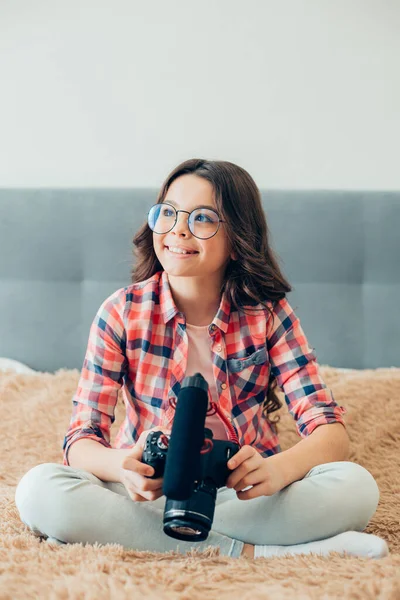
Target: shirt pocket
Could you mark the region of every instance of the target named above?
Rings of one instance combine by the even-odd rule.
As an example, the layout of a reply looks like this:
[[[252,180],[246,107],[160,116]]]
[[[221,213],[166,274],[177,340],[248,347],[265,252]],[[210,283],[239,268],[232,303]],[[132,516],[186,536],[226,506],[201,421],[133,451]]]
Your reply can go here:
[[[257,402],[262,402],[267,393],[269,377],[269,362],[266,347],[262,346],[253,353],[243,357],[239,357],[232,356],[227,359],[227,366],[232,400],[238,402],[244,401],[257,395],[261,395]]]

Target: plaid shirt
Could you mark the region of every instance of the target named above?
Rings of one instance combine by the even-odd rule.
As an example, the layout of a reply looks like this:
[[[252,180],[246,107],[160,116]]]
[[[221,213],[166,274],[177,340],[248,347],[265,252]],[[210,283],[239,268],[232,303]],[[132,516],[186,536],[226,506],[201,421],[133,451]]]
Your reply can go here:
[[[178,311],[173,299],[166,271],[158,271],[149,279],[118,289],[102,303],[91,325],[86,353],[77,389],[72,401],[73,406],[70,424],[63,443],[63,464],[68,465],[68,451],[72,443],[82,438],[90,438],[110,448],[110,428],[115,419],[114,413],[120,387],[127,412],[115,439],[114,448],[132,448],[143,431],[158,426],[171,429],[175,411],[168,401],[177,398],[187,365],[188,345],[184,314]],[[295,420],[298,434],[303,438],[311,434],[319,425],[337,422],[345,424],[342,415],[347,410],[338,405],[321,377],[314,349],[309,346],[299,320],[285,297],[273,305],[268,303],[275,315],[273,328],[271,314],[260,304],[261,310],[249,315],[235,309],[223,293],[219,308],[208,330],[212,338],[211,351],[212,368],[219,397],[218,409],[233,427],[240,445],[252,445],[264,457],[281,451],[278,435],[261,413],[269,384],[275,377],[279,387],[284,393],[289,412]]]

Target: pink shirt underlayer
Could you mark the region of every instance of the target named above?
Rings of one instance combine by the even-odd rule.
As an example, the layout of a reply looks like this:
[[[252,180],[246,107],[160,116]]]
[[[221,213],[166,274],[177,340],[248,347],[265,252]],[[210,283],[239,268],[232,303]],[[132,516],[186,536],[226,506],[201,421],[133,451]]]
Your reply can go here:
[[[204,326],[197,326],[186,323],[186,329],[188,337],[188,361],[185,376],[190,376],[200,372],[207,381],[213,402],[218,403],[218,396],[214,380],[212,369],[211,349],[212,339],[208,334],[208,325]],[[205,426],[213,431],[214,439],[220,439],[227,440],[228,438],[225,428],[221,419],[217,414],[206,417]]]

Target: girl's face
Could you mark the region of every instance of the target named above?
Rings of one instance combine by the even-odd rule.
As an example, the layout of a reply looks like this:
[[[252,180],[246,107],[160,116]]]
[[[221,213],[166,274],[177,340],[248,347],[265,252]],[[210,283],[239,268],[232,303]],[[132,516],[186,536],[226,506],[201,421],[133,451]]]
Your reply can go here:
[[[221,281],[230,258],[234,258],[234,254],[230,253],[226,233],[226,223],[221,223],[217,232],[213,237],[206,239],[200,239],[194,236],[189,229],[188,222],[189,214],[178,211],[176,225],[167,234],[157,234],[153,232],[153,246],[158,259],[166,272],[173,276],[190,276],[201,277],[215,275]],[[176,210],[182,209],[189,212],[198,207],[206,205],[218,212],[213,196],[215,192],[210,182],[198,176],[191,174],[185,174],[174,180],[167,191],[164,201],[173,205]],[[167,249],[174,246],[178,246],[184,249],[197,251],[196,254],[186,255],[174,254]]]

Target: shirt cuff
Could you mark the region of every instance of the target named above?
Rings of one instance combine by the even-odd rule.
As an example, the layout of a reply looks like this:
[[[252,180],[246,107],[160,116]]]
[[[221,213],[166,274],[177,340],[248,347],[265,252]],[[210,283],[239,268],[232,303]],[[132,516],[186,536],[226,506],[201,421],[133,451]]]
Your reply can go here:
[[[338,406],[334,408],[330,407],[324,410],[318,409],[312,409],[305,412],[296,422],[297,431],[302,438],[309,436],[318,426],[325,424],[329,424],[337,422],[341,423],[346,429],[346,425],[343,416],[348,410],[342,406]]]

